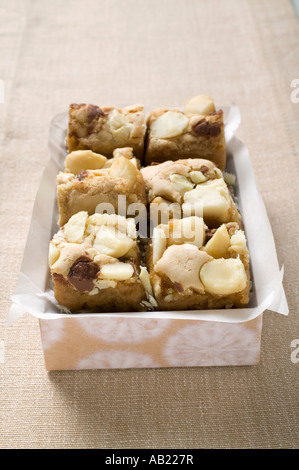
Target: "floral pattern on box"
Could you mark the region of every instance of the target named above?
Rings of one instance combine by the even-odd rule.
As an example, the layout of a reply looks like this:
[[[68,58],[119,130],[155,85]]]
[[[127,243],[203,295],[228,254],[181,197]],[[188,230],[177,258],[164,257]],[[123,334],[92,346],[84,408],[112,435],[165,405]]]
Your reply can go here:
[[[41,335],[47,370],[85,369],[187,367],[208,366],[243,365],[253,365],[259,363],[262,322],[262,315],[252,320],[239,323],[198,320],[185,320],[179,319],[112,316],[77,316],[73,315],[59,319],[40,320]]]

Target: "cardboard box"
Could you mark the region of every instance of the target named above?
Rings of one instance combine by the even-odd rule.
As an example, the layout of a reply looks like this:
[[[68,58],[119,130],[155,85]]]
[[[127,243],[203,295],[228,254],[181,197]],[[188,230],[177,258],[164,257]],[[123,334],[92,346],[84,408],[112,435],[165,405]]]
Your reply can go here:
[[[64,311],[56,302],[53,293],[48,265],[48,245],[52,236],[57,230],[56,175],[63,166],[67,150],[65,146],[68,113],[56,116],[51,123],[49,142],[51,157],[45,169],[35,203],[18,284],[8,318],[9,325],[27,311],[39,320],[46,370],[121,368],[138,368],[255,365],[259,363],[263,313],[268,309],[284,315],[289,313],[282,282],[283,271],[278,264],[274,239],[264,205],[256,187],[254,175],[248,151],[242,142],[235,137],[234,133],[240,123],[240,115],[237,107],[224,108],[228,160],[227,171],[236,175],[236,194],[243,219],[250,254],[252,285],[249,304],[246,308],[199,311],[173,312],[120,313],[108,314],[86,313],[72,314]]]
[[[237,323],[179,319],[149,318],[138,315],[129,317],[104,315],[100,317],[90,315],[83,317],[70,316],[54,320],[39,320],[46,367],[47,370],[68,369],[145,368],[176,367],[239,365],[251,365],[258,364],[260,357],[260,348],[262,325],[262,315],[246,322]]]

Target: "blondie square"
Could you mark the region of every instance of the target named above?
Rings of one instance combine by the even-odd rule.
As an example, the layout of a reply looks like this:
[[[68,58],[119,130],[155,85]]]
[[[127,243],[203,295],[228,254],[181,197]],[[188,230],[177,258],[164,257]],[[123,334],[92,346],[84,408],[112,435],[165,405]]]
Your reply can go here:
[[[146,128],[145,121],[144,106],[140,104],[120,108],[103,106],[101,107],[91,104],[71,104],[69,108],[69,120],[67,136],[67,141],[68,151],[79,150],[91,150],[107,157],[111,159],[114,149],[122,147],[132,147],[136,158],[142,158],[144,146],[144,140]]]
[[[89,151],[73,151],[66,157],[65,166],[65,171],[61,171],[57,176],[57,201],[59,213],[59,225],[62,226],[68,221],[71,216],[81,211],[87,211],[90,216],[96,212],[107,211],[118,213],[122,210],[122,215],[126,215],[127,208],[132,204],[146,204],[146,199],[145,184],[139,168],[139,160],[134,157],[131,148],[114,149],[112,158],[108,160],[105,156]]]
[[[225,170],[226,160],[226,150],[223,117],[223,110],[216,110],[213,102],[208,96],[202,95],[193,98],[186,103],[185,110],[162,108],[151,111],[147,117],[147,132],[145,152],[145,164],[149,166],[152,162],[159,163],[169,160],[173,160],[195,158],[200,158],[210,160],[216,164],[221,170]]]
[[[159,215],[179,218],[183,215],[193,215],[202,216],[207,226],[211,228],[219,226],[223,223],[234,222],[241,224],[241,216],[233,196],[232,185],[226,183],[223,172],[211,161],[202,159],[182,159],[184,160],[170,161],[142,168],[141,172],[144,178],[147,195],[150,206],[151,222],[155,225],[155,216]],[[157,219],[157,223],[163,222],[163,218]]]
[[[137,311],[144,310],[144,304],[147,300],[140,264],[140,255],[134,218],[127,219],[119,215],[103,214],[94,214],[90,216],[86,211],[81,211],[71,217],[67,223],[53,236],[49,246],[49,263],[54,289],[54,294],[59,304],[73,312],[86,309],[95,312]]]
[[[159,309],[166,310],[215,309],[226,307],[245,307],[249,301],[250,282],[249,255],[244,231],[240,229],[237,223],[223,224],[216,229],[211,230],[207,228],[202,218],[192,216],[186,218],[170,220],[168,224],[162,224],[154,228],[153,237],[147,248],[146,257],[146,263],[154,296]]]

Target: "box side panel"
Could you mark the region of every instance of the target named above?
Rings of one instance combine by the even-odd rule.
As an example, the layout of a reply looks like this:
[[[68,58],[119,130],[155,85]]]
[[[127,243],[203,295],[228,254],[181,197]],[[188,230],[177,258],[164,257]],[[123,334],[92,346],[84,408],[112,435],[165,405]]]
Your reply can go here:
[[[46,370],[110,369],[139,368],[182,367],[245,365],[253,365],[258,364],[260,357],[260,348],[262,324],[262,315],[255,319],[241,323],[232,323],[196,320],[122,317],[96,316],[77,317],[73,316],[50,320],[40,320],[40,328],[46,366]]]

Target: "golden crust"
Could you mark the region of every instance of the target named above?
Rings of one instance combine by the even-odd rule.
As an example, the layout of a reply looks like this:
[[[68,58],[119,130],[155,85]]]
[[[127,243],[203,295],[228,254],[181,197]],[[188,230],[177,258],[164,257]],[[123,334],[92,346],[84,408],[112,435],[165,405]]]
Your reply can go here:
[[[119,312],[142,311],[145,309],[142,303],[145,299],[145,292],[142,284],[136,275],[128,281],[124,281],[118,282],[116,287],[109,287],[99,290],[97,294],[91,295],[87,292],[80,292],[74,288],[70,282],[61,275],[54,275],[53,279],[54,295],[58,302],[70,310],[74,313],[81,310],[90,310],[94,313],[113,312]]]

